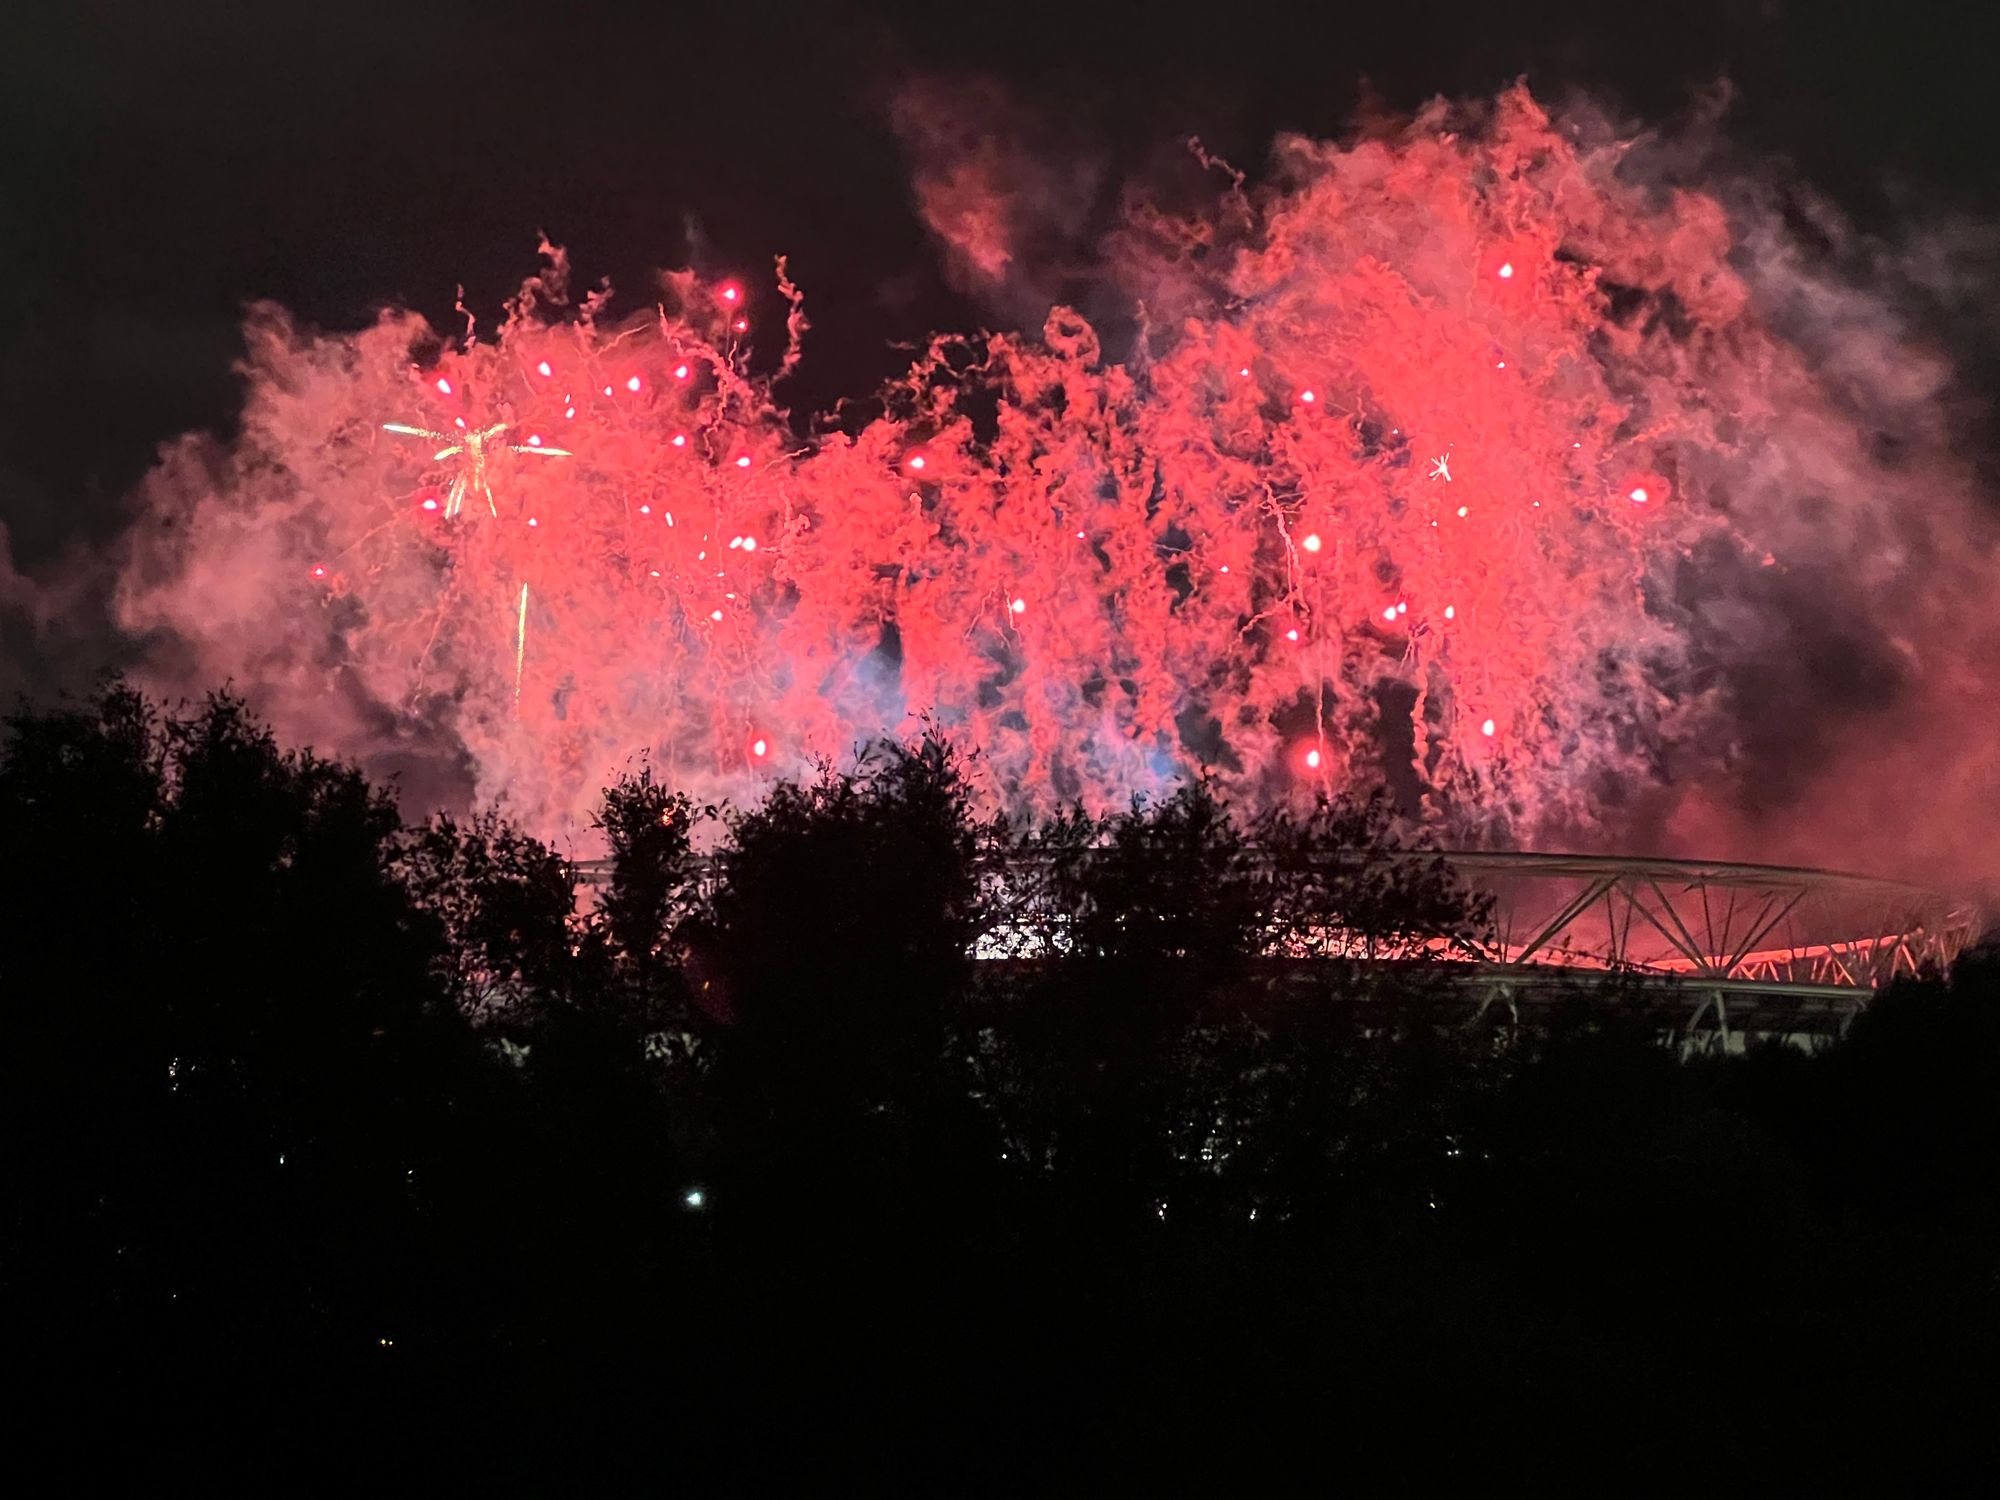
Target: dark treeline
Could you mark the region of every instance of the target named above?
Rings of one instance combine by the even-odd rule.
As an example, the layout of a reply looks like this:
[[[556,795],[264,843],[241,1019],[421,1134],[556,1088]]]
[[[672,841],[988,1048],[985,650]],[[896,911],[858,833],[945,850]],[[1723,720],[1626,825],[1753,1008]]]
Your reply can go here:
[[[17,1434],[50,1440],[70,1474],[305,1490],[434,1481],[564,1493],[715,1477],[751,1489],[785,1475],[952,1493],[1142,1484],[1174,1491],[1353,1482],[1638,1485],[1880,1473],[1907,1484],[1989,1473],[2000,1324],[2000,969],[1990,950],[1881,994],[1838,1044],[1689,1055],[1608,978],[1601,993],[1528,1025],[1468,1008],[1412,937],[1476,940],[1485,914],[1436,860],[1373,861],[1397,832],[1379,804],[1338,804],[1242,830],[1198,787],[1100,822],[1076,815],[1027,830],[978,822],[947,748],[883,746],[744,812],[707,813],[645,773],[608,789],[600,811],[610,874],[580,900],[574,867],[495,817],[405,826],[392,799],[350,769],[282,748],[230,699],[176,716],[118,690],[87,711],[18,714],[0,750],[0,1102],[5,1127],[0,1269]],[[1277,985],[1255,954],[1318,955]]]

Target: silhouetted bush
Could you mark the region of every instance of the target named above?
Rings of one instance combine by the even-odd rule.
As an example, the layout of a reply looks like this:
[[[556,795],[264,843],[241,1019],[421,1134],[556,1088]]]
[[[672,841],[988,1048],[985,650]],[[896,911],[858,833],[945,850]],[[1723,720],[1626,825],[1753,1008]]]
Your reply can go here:
[[[1244,826],[1199,785],[1099,820],[1076,811],[1028,828],[980,821],[947,745],[883,746],[729,815],[701,811],[643,769],[608,788],[598,821],[610,859],[594,892],[567,860],[490,814],[409,825],[351,769],[281,748],[230,698],[167,714],[118,689],[90,709],[15,715],[0,749],[0,1260],[11,1348],[72,1413],[170,1412],[168,1437],[318,1416],[412,1447],[488,1417],[487,1473],[524,1483],[515,1445],[629,1425],[654,1476],[712,1457],[741,1467],[779,1435],[828,1455],[878,1443],[974,1489],[1031,1483],[1063,1444],[1104,1455],[1103,1477],[1219,1482],[1303,1439],[1401,1463],[1409,1433],[1444,1423],[1485,1463],[1548,1466],[1553,1422],[1569,1459],[1741,1476],[1752,1462],[1842,1464],[1906,1435],[1935,1473],[1975,1446],[1948,1414],[1992,1394],[2000,1335],[2000,968],[1990,951],[1885,991],[1836,1045],[1689,1057],[1618,979],[1534,1025],[1469,1016],[1440,952],[1477,953],[1490,915],[1439,856],[1405,845],[1384,803],[1336,801]],[[575,1480],[576,1442],[539,1482]]]

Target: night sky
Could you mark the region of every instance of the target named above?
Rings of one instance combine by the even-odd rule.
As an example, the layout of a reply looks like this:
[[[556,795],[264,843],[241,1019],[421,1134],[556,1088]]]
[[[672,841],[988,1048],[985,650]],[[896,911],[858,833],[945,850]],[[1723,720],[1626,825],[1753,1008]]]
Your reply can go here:
[[[1203,15],[1160,6],[1055,4],[784,7],[333,3],[315,5],[90,3],[22,9],[10,18],[0,192],[13,261],[0,291],[0,510],[19,566],[45,565],[66,542],[115,528],[119,497],[172,434],[230,422],[239,311],[248,300],[273,297],[322,326],[359,327],[383,304],[407,304],[447,327],[456,284],[488,315],[533,266],[538,231],[569,247],[583,282],[607,275],[636,303],[662,264],[760,276],[780,251],[807,292],[815,330],[793,402],[817,409],[868,390],[907,360],[894,350],[931,330],[1007,319],[952,293],[914,212],[887,101],[910,79],[998,83],[1039,126],[1040,149],[1086,153],[1104,165],[1102,215],[1114,212],[1118,188],[1192,133],[1254,172],[1274,131],[1340,134],[1366,99],[1404,110],[1431,96],[1482,97],[1522,74],[1545,100],[1582,88],[1630,120],[1673,122],[1725,78],[1736,93],[1724,129],[1742,151],[1788,163],[1872,232],[1953,216],[1976,223],[1996,206],[1990,51],[1948,19],[1949,9],[1715,0],[1672,6],[1228,4]]]

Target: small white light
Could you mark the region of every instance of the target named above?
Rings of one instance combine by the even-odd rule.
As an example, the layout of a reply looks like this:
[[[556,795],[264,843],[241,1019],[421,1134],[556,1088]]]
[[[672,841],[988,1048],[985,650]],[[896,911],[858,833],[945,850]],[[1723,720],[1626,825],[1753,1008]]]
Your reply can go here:
[[[1013,613],[1017,614],[1023,614],[1027,606],[1024,599],[1017,597],[1012,600],[1010,607]]]
[[[683,1201],[686,1206],[692,1209],[700,1209],[704,1207],[706,1201],[704,1191],[698,1187],[687,1189],[683,1196]]]
[[[1490,718],[1483,721],[1481,728],[1481,732],[1483,736],[1491,737],[1496,733],[1496,724],[1494,720]]]
[[[1317,533],[1307,534],[1303,540],[1302,545],[1307,552],[1316,553],[1321,550],[1322,542]]]

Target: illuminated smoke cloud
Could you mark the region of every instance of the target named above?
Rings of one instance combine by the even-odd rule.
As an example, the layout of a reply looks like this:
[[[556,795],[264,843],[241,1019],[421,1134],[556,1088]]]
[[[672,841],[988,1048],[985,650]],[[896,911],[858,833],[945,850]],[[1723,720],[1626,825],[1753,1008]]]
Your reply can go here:
[[[911,165],[913,198],[920,218],[942,249],[948,277],[955,287],[1033,326],[1058,296],[1058,289],[1090,259],[1081,240],[1100,187],[1101,167],[1073,145],[1058,147],[1044,124],[988,81],[921,81],[906,84],[891,103],[890,116]]]
[[[752,339],[786,340],[786,299],[760,284],[667,277],[662,308],[619,322],[602,300],[568,303],[559,255],[484,338],[449,345],[405,314],[356,335],[317,334],[264,307],[249,322],[243,431],[232,444],[186,439],[151,476],[124,564],[119,615],[150,642],[151,681],[172,690],[231,680],[289,735],[396,770],[423,795],[498,798],[545,833],[580,829],[596,787],[639,752],[698,794],[733,797],[926,715],[977,753],[978,782],[993,806],[1111,805],[1206,767],[1248,808],[1344,786],[1386,784],[1453,838],[1792,851],[1873,864],[1866,841],[1942,789],[1939,841],[1994,804],[1985,683],[1997,651],[1991,539],[1974,486],[1934,411],[1944,375],[1869,299],[1815,275],[1757,214],[1733,222],[1719,195],[1647,180],[1612,133],[1556,127],[1519,91],[1473,117],[1436,108],[1402,131],[1346,145],[1282,140],[1266,186],[1220,191],[1201,218],[1137,212],[1105,246],[1106,275],[1139,302],[1134,347],[1108,351],[1081,314],[1057,306],[1035,334],[938,339],[862,431],[800,440],[743,356]],[[980,155],[919,165],[918,197],[966,276],[1026,288],[1015,168]]]

